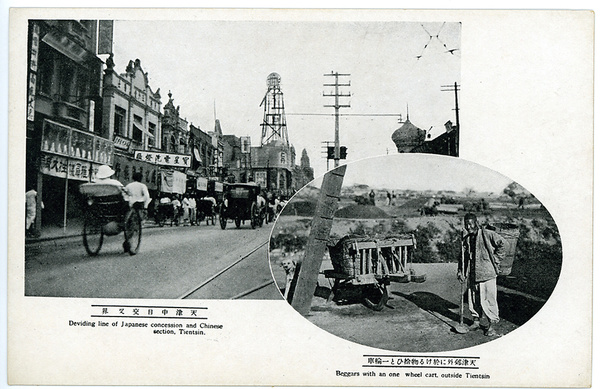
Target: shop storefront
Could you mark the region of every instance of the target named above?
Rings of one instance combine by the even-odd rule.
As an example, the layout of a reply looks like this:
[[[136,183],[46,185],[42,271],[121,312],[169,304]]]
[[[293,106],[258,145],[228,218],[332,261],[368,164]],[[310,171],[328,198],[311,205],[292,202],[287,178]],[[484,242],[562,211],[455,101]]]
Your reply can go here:
[[[53,224],[66,227],[69,218],[74,218],[80,214],[82,206],[78,188],[82,183],[94,181],[97,170],[101,164],[113,165],[114,149],[112,141],[97,136],[91,133],[80,130],[49,120],[45,119],[43,123],[39,164],[40,172],[38,185],[39,191],[38,196],[44,204],[44,210],[42,220],[43,225]]]

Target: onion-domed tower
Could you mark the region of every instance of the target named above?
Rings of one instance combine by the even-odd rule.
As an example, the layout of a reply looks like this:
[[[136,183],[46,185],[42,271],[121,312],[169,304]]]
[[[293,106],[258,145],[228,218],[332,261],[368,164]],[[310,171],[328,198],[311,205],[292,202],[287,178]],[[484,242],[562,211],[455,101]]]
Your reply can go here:
[[[407,118],[403,125],[393,133],[391,138],[395,144],[399,153],[411,152],[411,150],[420,145],[425,141],[426,131],[419,128],[410,122],[407,112]]]

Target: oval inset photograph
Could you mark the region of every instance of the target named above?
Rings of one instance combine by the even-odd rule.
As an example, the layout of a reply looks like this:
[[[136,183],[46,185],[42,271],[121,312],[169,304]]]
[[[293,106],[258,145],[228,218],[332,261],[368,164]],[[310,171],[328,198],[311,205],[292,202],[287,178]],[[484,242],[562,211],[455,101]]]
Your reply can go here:
[[[269,243],[269,259],[274,279],[284,299],[310,322],[336,336],[360,344],[393,351],[414,352],[433,352],[463,349],[502,338],[526,324],[544,305],[551,295],[559,278],[562,264],[562,247],[558,229],[551,215],[537,198],[519,183],[486,167],[457,158],[420,154],[398,154],[366,159],[336,168],[302,188],[285,206],[276,220]]]

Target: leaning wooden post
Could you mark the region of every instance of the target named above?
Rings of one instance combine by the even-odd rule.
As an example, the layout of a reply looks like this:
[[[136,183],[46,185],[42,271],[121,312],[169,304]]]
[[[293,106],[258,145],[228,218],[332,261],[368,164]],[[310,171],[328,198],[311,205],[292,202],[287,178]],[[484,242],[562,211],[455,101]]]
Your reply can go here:
[[[298,265],[295,273],[290,304],[301,314],[306,316],[310,311],[312,299],[317,285],[319,272],[332,226],[334,213],[337,209],[340,196],[341,188],[346,169],[346,165],[342,165],[327,173],[324,176],[314,217],[311,224],[311,228],[304,257]]]

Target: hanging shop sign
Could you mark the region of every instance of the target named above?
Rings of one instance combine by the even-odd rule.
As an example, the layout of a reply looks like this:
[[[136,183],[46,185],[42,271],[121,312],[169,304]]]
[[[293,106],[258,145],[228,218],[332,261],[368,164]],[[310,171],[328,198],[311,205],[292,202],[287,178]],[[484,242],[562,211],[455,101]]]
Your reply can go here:
[[[161,192],[181,194],[185,193],[186,189],[186,180],[187,176],[183,173],[176,171],[160,171],[161,182],[160,185],[160,190]]]
[[[221,182],[215,182],[215,189],[214,187],[215,192],[223,192],[223,183]]]
[[[95,175],[100,165],[85,161],[73,159],[53,154],[42,153],[40,157],[40,169],[43,174],[61,178],[67,178],[70,180],[76,180],[88,182],[95,180]]]
[[[191,163],[191,156],[186,154],[180,154],[166,153],[145,151],[137,150],[134,155],[137,160],[143,161],[157,165],[175,167],[190,167]]]
[[[196,180],[196,189],[198,190],[207,191],[208,189],[208,179],[203,177],[197,177]]]
[[[57,31],[49,31],[41,40],[47,44],[74,61],[81,64],[85,62],[87,50],[75,42],[65,35]]]
[[[115,153],[113,169],[115,172],[114,178],[118,180],[125,185],[133,180],[133,175],[136,171],[142,174],[142,181],[150,190],[154,190],[158,189],[158,167],[155,165],[147,163],[143,161],[139,161],[129,157],[118,154]]]
[[[42,135],[41,150],[42,152],[60,155],[71,158],[74,158],[98,164],[103,164],[112,165],[114,149],[112,141],[97,136],[87,132],[80,131],[64,125],[47,120],[44,120]]]
[[[129,148],[131,144],[131,140],[126,138],[124,138],[118,135],[115,135],[113,140],[114,144],[114,147],[120,149],[125,150],[129,150]]]
[[[265,171],[255,171],[254,174],[254,182],[258,184],[262,187],[265,188],[267,185],[267,172]]]

